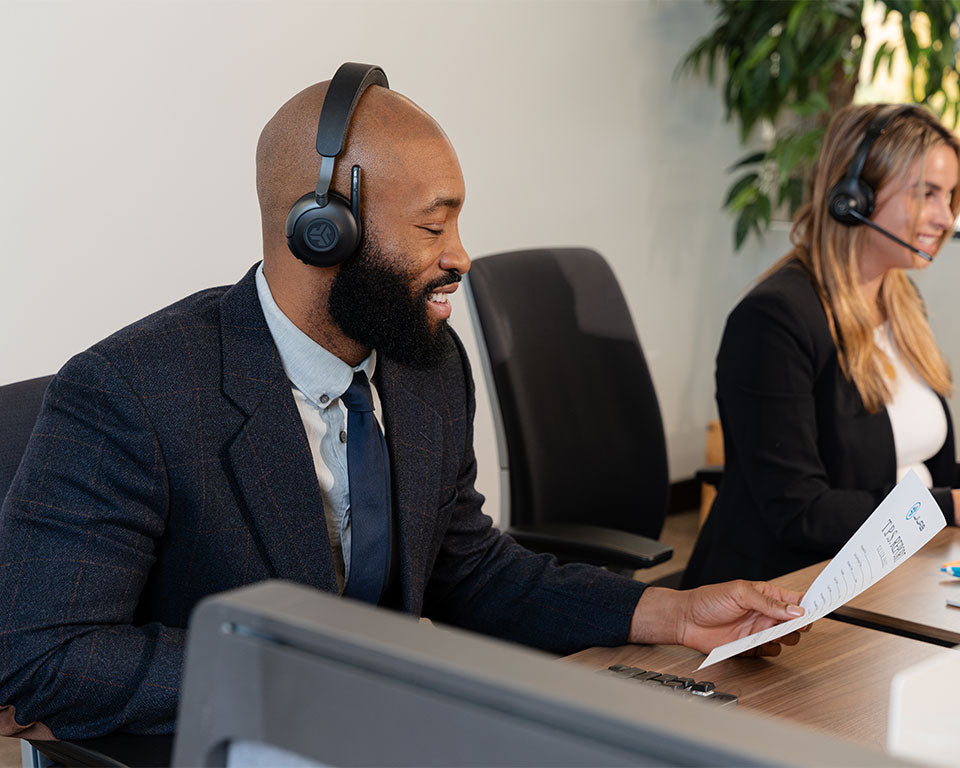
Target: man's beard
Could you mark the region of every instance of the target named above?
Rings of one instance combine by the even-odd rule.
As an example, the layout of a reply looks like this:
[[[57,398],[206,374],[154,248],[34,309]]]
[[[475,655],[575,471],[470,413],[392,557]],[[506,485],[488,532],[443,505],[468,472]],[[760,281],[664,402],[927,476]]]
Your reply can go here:
[[[440,363],[445,346],[446,321],[441,322],[433,329],[429,323],[426,304],[428,296],[442,286],[459,281],[460,275],[452,273],[433,281],[421,289],[415,289],[409,276],[393,266],[373,238],[365,237],[358,253],[342,263],[331,287],[328,300],[328,311],[343,333],[352,339],[402,364],[418,368],[428,368]]]

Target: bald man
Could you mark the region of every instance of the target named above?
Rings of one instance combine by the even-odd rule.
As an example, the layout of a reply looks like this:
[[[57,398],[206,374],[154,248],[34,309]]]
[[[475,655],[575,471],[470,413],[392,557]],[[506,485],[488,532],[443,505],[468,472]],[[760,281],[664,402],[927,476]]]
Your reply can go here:
[[[627,642],[683,643],[701,651],[798,614],[798,594],[744,581],[681,593],[643,585],[587,565],[558,566],[552,556],[531,554],[492,527],[474,487],[473,386],[465,352],[448,324],[448,298],[470,266],[457,229],[466,190],[455,152],[441,128],[421,109],[396,92],[372,85],[359,100],[333,179],[333,190],[349,195],[351,166],[363,168],[362,239],[358,250],[339,266],[313,267],[293,256],[285,240],[285,218],[297,199],[316,185],[320,161],[315,149],[316,125],[328,84],[322,83],[297,94],[266,124],[257,149],[257,186],[263,222],[263,260],[234,286],[205,290],[145,318],[71,359],[53,381],[23,461],[0,513],[0,733],[38,738],[88,738],[119,731],[146,734],[170,733],[174,726],[188,616],[198,601],[208,595],[268,578],[283,578],[346,595],[369,563],[352,518],[344,399],[357,376],[373,382],[374,415],[384,434],[389,463],[392,566],[372,602],[559,653]]]

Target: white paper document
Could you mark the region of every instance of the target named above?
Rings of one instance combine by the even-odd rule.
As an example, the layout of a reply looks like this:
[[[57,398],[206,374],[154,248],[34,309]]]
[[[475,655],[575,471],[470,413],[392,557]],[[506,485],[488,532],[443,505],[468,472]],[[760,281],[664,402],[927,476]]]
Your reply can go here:
[[[889,494],[812,583],[800,604],[806,610],[803,616],[715,648],[698,668],[700,669],[776,639],[805,626],[833,611],[874,584],[915,553],[946,525],[943,514],[929,491],[912,469]]]

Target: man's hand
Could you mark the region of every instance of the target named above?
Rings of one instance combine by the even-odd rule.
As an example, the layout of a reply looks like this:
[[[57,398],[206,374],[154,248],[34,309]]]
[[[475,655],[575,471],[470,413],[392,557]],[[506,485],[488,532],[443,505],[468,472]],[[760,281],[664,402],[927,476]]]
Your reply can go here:
[[[680,644],[707,653],[721,645],[802,615],[804,611],[798,604],[803,594],[781,588],[765,582],[750,582],[741,580],[681,591],[650,587],[645,590],[634,612],[630,630],[630,643]],[[799,641],[799,632],[792,633],[751,650],[747,655],[778,655],[782,644],[793,645]]]

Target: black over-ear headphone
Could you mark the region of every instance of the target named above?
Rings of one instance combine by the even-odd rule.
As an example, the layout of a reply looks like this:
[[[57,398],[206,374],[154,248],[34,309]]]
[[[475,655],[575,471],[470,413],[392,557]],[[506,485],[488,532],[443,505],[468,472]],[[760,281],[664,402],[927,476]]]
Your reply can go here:
[[[870,220],[875,206],[875,191],[861,176],[870,149],[892,120],[905,114],[916,113],[917,109],[914,105],[903,105],[873,119],[868,126],[865,134],[856,149],[846,173],[830,191],[828,198],[828,209],[832,218],[848,226],[867,225],[928,261],[933,261],[931,255],[908,243]]]
[[[352,115],[358,101],[367,88],[374,84],[389,88],[387,77],[379,66],[348,62],[340,66],[330,83],[319,118],[316,147],[321,157],[320,173],[315,191],[308,193],[297,200],[287,216],[285,230],[289,248],[298,259],[310,265],[324,267],[339,264],[356,251],[362,234],[359,215],[361,168],[353,165],[351,177],[351,195],[349,201],[329,189],[332,180],[336,157],[341,152]]]

